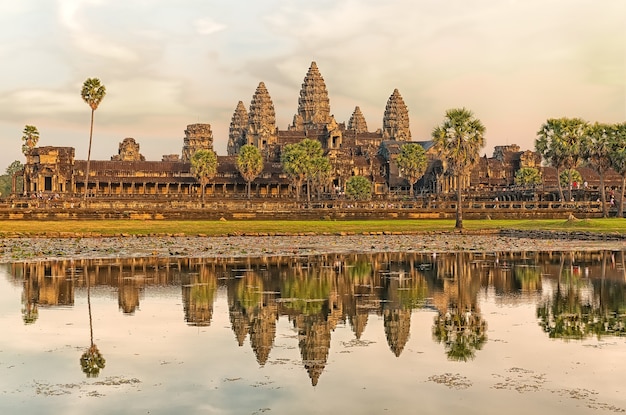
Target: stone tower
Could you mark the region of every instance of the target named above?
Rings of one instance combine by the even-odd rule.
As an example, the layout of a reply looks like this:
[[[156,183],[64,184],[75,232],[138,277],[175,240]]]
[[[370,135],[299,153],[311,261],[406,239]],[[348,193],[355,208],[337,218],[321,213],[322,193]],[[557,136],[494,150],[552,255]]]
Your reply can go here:
[[[247,143],[255,146],[262,151],[267,149],[268,146],[276,143],[277,136],[276,127],[275,111],[273,103],[264,83],[260,82],[256,90],[251,102],[248,115],[248,124],[246,133]]]
[[[123,140],[119,145],[118,154],[111,157],[111,161],[145,161],[145,157],[140,153],[140,147],[134,138],[128,137]]]
[[[409,119],[408,110],[398,90],[399,89],[394,89],[393,93],[388,100],[384,114],[383,123],[383,139],[387,140],[406,141],[411,141],[411,135],[409,127]]]
[[[349,120],[348,125],[348,130],[352,130],[358,133],[367,133],[367,124],[359,106],[356,106],[354,111]]]
[[[227,154],[230,156],[238,154],[240,148],[246,144],[246,131],[248,124],[248,114],[242,101],[239,101],[231,120],[229,131],[229,139],[227,147]]]
[[[193,154],[197,151],[202,149],[207,150],[213,150],[213,137],[210,124],[189,124],[185,131],[184,143],[182,151],[182,161],[186,163],[189,162]]]
[[[321,75],[315,62],[312,62],[303,82],[298,101],[298,113],[294,120],[294,124],[292,128],[298,131],[306,130],[323,129],[325,125],[330,122],[330,107],[327,89],[324,80]]]

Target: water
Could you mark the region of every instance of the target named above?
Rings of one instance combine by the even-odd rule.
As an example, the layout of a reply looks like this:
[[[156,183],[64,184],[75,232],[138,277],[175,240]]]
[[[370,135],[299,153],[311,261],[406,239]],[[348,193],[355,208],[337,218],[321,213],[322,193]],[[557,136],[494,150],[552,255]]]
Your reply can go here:
[[[623,413],[626,409],[626,329],[626,282],[623,252],[577,252],[341,255],[216,259],[183,258],[169,259],[142,258],[0,264],[0,414],[81,414],[87,412],[102,414],[247,414],[398,413],[443,414],[459,411],[468,414],[520,414],[537,413],[598,414]],[[81,357],[93,344],[106,362],[88,377],[81,366]]]

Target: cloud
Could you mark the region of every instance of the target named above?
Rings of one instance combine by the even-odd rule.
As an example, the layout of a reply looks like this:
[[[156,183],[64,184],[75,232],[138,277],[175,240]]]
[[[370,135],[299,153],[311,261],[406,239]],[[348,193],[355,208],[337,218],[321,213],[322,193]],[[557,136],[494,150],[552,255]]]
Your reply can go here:
[[[210,18],[207,17],[203,18],[195,19],[194,23],[197,33],[204,35],[209,35],[223,30],[228,26],[216,22]]]
[[[127,62],[133,62],[138,60],[137,54],[129,47],[120,42],[116,43],[111,40],[111,36],[104,33],[100,35],[97,31],[97,26],[92,17],[86,11],[91,8],[103,7],[104,2],[100,0],[58,0],[58,14],[61,25],[69,32],[74,44],[84,53],[99,57],[112,59]]]

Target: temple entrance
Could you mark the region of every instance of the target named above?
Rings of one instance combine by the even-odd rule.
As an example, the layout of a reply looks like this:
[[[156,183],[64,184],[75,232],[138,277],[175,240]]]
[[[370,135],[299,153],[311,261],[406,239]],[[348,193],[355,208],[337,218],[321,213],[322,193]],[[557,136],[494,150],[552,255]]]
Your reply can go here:
[[[52,191],[52,177],[48,176],[44,177],[44,191]]]

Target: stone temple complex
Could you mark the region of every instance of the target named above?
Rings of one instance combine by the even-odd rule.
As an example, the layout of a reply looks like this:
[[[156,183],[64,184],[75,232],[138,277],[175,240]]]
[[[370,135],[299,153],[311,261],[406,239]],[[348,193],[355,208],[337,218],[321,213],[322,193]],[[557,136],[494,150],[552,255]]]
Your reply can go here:
[[[285,129],[277,128],[275,110],[270,93],[263,82],[259,82],[247,110],[242,100],[237,103],[230,124],[226,156],[218,154],[218,172],[205,188],[205,196],[233,198],[246,196],[246,182],[236,169],[236,159],[240,148],[247,144],[258,148],[264,157],[264,170],[251,184],[252,196],[264,198],[292,198],[295,194],[294,184],[283,171],[280,161],[281,150],[287,145],[299,142],[306,138],[319,141],[332,166],[331,178],[322,191],[329,199],[340,195],[347,180],[354,175],[363,176],[371,181],[374,198],[408,196],[410,184],[400,174],[395,160],[404,144],[412,140],[409,122],[409,111],[398,89],[393,90],[384,108],[381,128],[371,132],[359,106],[355,107],[347,123],[337,121],[332,114],[327,87],[316,63],[312,62],[305,76],[300,90],[297,110],[290,125]],[[199,150],[213,150],[214,139],[210,124],[191,124],[185,128],[181,154],[167,154],[158,161],[147,161],[140,151],[140,145],[132,138],[123,139],[116,154],[109,160],[91,160],[87,193],[92,197],[122,197],[128,195],[146,195],[174,197],[198,196],[202,188],[192,171],[190,161],[192,155]],[[43,192],[63,196],[84,194],[86,161],[76,159],[74,147],[35,147],[28,153],[24,171],[24,194],[31,195]],[[530,151],[521,151],[517,145],[497,146],[492,157],[483,157],[468,179],[469,189],[490,189],[505,188],[513,184],[515,172],[522,167],[541,167],[540,154]],[[443,195],[454,187],[453,178],[447,175],[430,141],[414,141],[425,149],[430,162],[424,177],[416,184],[416,194]],[[543,167],[544,184],[556,184],[556,173]],[[588,182],[595,180],[590,172]]]

